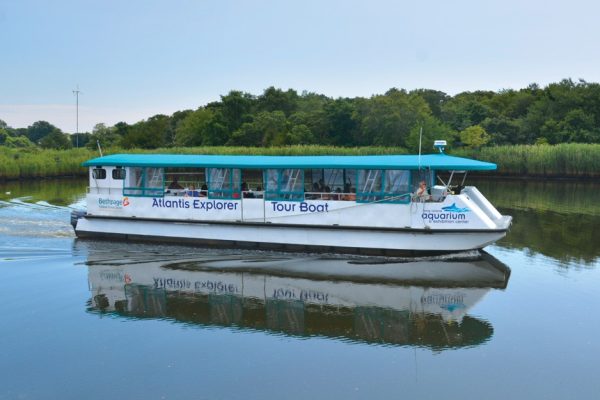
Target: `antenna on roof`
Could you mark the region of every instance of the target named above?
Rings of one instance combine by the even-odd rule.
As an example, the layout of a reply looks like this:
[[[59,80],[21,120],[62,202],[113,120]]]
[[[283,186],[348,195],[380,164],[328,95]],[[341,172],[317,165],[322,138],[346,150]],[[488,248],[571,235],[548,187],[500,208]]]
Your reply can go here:
[[[435,140],[434,143],[434,148],[438,149],[441,154],[444,154],[444,150],[447,145],[447,144],[446,140]]]
[[[99,151],[101,157],[103,157],[102,149],[100,144],[99,140],[97,140],[97,144]]]

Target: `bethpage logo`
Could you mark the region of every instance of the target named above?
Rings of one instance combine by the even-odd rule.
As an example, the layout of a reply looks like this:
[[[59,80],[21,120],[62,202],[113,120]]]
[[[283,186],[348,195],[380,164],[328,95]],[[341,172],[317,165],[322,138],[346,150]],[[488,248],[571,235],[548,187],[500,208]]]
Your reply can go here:
[[[122,200],[108,199],[99,198],[98,201],[98,205],[100,208],[109,209],[120,209],[129,205],[130,204],[129,199],[128,197],[124,197]]]
[[[427,222],[436,224],[451,223],[468,223],[467,217],[465,213],[471,211],[467,208],[461,208],[456,206],[456,202],[451,205],[441,208],[441,210],[427,210],[422,213],[422,219]]]

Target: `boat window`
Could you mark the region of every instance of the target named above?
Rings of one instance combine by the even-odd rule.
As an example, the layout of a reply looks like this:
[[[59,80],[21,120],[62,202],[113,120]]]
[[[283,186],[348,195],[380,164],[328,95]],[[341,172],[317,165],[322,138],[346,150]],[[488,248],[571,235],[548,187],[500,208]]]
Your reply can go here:
[[[133,167],[129,168],[129,172],[126,177],[124,181],[124,185],[123,194],[129,196],[143,196],[143,168],[139,167]]]
[[[381,194],[383,171],[381,170],[359,170],[357,178],[357,202],[369,202],[382,200]]]
[[[359,170],[357,178],[357,202],[375,202],[398,203],[408,203],[410,200],[410,175],[409,171],[399,170]]]
[[[410,187],[410,172],[403,170],[386,170],[384,176],[384,201],[389,202],[400,202],[404,203],[410,201],[411,192]]]
[[[106,179],[106,170],[102,168],[94,168],[92,171],[92,175],[93,179],[97,179],[98,180],[102,179]]]
[[[112,179],[115,180],[121,180],[125,179],[125,169],[124,169],[120,167],[116,167],[116,168],[112,170]]]
[[[304,201],[304,171],[301,169],[267,169],[264,174],[265,190],[265,199],[269,200],[290,201]]]
[[[192,194],[206,197],[208,192],[208,189],[206,181],[206,168],[167,168],[165,171],[165,195],[170,196],[183,196]]]
[[[145,178],[146,178],[145,183],[146,186],[145,191],[145,196],[163,196],[164,190],[164,170],[161,168],[150,168],[150,167],[145,170],[146,173]]]
[[[241,191],[241,173],[240,169],[226,168],[208,168],[208,194],[209,198],[230,199],[239,199]]]
[[[354,185],[356,181],[356,170],[344,169],[310,169],[305,172],[305,198],[308,200],[312,199],[325,200],[355,200],[355,190]]]
[[[242,184],[241,188],[242,192],[242,197],[247,198],[263,198],[263,171],[258,169],[246,169],[242,171]]]
[[[131,167],[126,175],[124,182],[123,195],[127,196],[150,197],[162,197],[164,192],[164,171],[162,168],[144,167]]]

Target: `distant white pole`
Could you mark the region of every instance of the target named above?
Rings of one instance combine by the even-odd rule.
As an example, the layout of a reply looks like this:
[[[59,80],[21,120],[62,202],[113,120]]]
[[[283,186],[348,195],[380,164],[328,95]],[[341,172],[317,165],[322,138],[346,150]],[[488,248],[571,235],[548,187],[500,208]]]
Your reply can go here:
[[[76,146],[78,149],[78,100],[79,94],[80,92],[78,84],[76,90],[73,90],[73,92],[76,96]]]

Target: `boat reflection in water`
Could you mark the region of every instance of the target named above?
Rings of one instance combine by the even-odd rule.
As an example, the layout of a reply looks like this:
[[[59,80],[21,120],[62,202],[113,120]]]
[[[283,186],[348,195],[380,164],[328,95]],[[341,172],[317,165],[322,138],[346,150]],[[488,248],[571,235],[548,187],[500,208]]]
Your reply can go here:
[[[109,313],[123,317],[168,319],[201,326],[235,327],[298,336],[321,336],[353,341],[394,345],[422,346],[437,350],[478,345],[490,339],[494,333],[490,322],[467,315],[468,311],[492,289],[505,289],[510,273],[510,269],[487,253],[470,254],[462,259],[404,260],[376,258],[326,258],[319,256],[248,252],[228,253],[208,250],[204,253],[170,254],[168,248],[140,247],[136,251],[126,250],[99,251],[93,248],[98,244],[87,244],[91,298],[89,311],[102,314]]]

